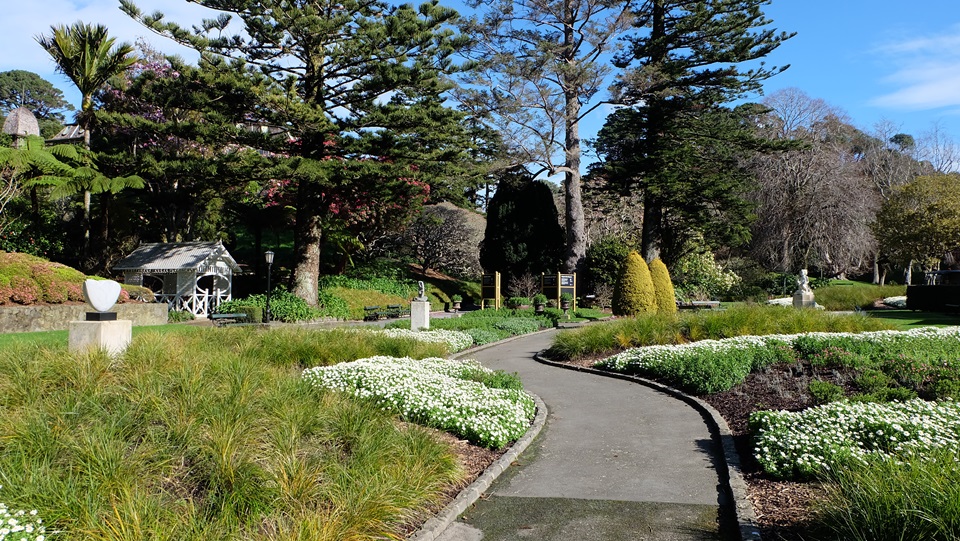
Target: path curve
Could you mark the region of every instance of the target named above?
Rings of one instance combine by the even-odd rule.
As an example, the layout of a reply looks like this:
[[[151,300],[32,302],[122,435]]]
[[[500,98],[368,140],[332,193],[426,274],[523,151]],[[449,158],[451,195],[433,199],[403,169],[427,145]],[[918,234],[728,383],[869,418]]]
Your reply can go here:
[[[739,539],[728,495],[722,451],[715,436],[710,432],[709,416],[669,393],[629,381],[556,368],[534,361],[535,355],[551,345],[556,330],[528,335],[463,354],[463,358],[474,358],[489,368],[518,373],[527,389],[541,398],[549,411],[541,434],[487,490],[484,497],[443,530],[429,537],[439,541],[576,540],[660,540],[671,541]]]

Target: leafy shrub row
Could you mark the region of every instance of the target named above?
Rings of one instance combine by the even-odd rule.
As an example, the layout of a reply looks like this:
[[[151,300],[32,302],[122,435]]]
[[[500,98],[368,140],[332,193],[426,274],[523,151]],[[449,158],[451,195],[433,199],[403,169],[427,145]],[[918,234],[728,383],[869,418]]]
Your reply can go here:
[[[362,290],[372,290],[406,299],[410,298],[417,293],[417,284],[411,280],[378,277],[376,278],[353,278],[341,275],[329,275],[321,277],[319,286],[321,290],[334,288],[338,288]]]

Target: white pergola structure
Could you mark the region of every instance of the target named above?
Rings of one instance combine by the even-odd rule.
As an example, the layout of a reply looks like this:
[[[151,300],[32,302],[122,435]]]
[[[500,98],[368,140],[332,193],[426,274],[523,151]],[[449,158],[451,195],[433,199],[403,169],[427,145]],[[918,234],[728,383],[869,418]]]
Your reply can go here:
[[[232,276],[241,272],[240,268],[220,241],[211,242],[157,243],[144,243],[115,266],[113,270],[124,272],[124,283],[147,287],[154,291],[157,302],[166,302],[170,310],[190,312],[198,317],[205,317],[214,312],[219,304],[232,299]]]

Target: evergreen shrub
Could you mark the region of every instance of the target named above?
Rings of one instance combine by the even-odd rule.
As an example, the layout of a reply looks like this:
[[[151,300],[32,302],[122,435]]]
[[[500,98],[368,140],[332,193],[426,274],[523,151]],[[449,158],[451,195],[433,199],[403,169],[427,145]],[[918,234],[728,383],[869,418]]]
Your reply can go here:
[[[647,312],[654,312],[658,309],[652,280],[648,266],[640,255],[635,251],[631,251],[625,261],[614,293],[613,304],[613,314],[620,316],[633,316]]]
[[[677,310],[676,299],[673,285],[666,265],[657,257],[650,263],[649,268],[654,289],[657,306],[657,311],[661,313],[675,313]]]

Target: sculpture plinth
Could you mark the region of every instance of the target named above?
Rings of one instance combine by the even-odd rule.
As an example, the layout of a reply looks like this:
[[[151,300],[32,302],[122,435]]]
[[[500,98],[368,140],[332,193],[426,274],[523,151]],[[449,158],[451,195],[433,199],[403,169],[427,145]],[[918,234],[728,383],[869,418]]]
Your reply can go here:
[[[103,349],[111,355],[118,355],[124,352],[132,340],[132,320],[118,320],[116,313],[110,311],[119,297],[121,287],[117,282],[106,280],[85,280],[83,287],[84,298],[96,311],[86,313],[85,321],[71,321],[69,327],[69,350],[77,352],[93,349]]]
[[[411,329],[415,331],[420,330],[428,330],[430,327],[430,301],[425,301],[415,300],[411,302]]]

